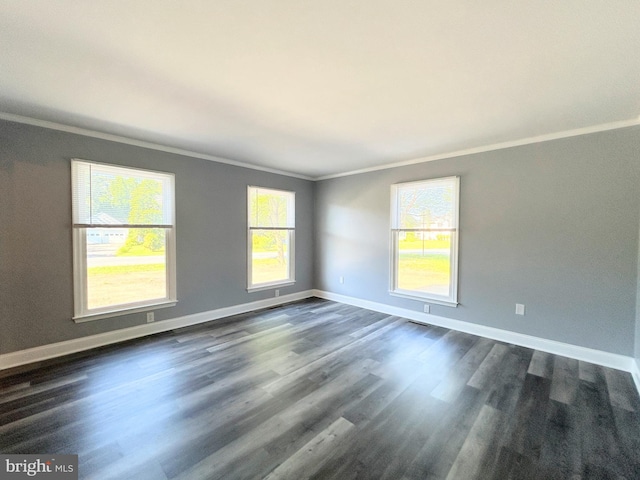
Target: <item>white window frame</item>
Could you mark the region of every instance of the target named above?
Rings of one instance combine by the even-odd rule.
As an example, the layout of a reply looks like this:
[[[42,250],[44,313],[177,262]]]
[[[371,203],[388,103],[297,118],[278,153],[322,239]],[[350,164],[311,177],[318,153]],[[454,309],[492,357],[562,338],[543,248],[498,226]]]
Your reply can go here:
[[[252,292],[286,286],[295,285],[295,192],[291,191],[250,185],[248,185],[247,190],[247,291]],[[253,273],[252,230],[264,230],[287,231],[289,246],[288,253],[289,257],[288,262],[288,278],[272,282],[256,283],[252,283]],[[254,190],[268,191],[275,192],[280,194],[284,193],[291,197],[291,203],[288,205],[289,211],[288,215],[293,219],[293,225],[286,227],[256,226],[252,226],[251,209],[251,195]]]
[[[457,297],[458,291],[459,209],[460,177],[452,176],[397,184],[391,185],[391,243],[390,274],[390,295],[404,297],[431,303],[454,307],[458,305]],[[449,295],[440,295],[413,290],[400,289],[397,285],[398,273],[398,261],[399,233],[409,231],[433,232],[435,230],[430,228],[412,229],[400,228],[398,215],[399,211],[398,205],[400,193],[404,187],[414,188],[422,186],[428,187],[440,183],[448,183],[454,187],[452,227],[445,229],[439,229],[439,231],[446,231],[452,235],[450,251],[451,267],[449,290]]]
[[[176,275],[176,240],[175,217],[175,177],[173,173],[162,172],[139,168],[101,163],[74,158],[71,162],[72,176],[72,199],[73,219],[72,223],[73,249],[74,316],[73,321],[79,323],[133,313],[175,306],[177,302]],[[87,270],[86,255],[87,251],[86,230],[97,228],[122,228],[124,225],[109,225],[78,223],[74,220],[80,216],[75,211],[80,208],[76,201],[76,191],[80,188],[76,181],[76,174],[78,167],[87,165],[94,165],[127,175],[128,172],[133,175],[147,174],[155,178],[163,177],[167,181],[170,187],[170,205],[164,207],[170,209],[171,224],[133,226],[126,224],[125,228],[164,228],[166,232],[165,258],[166,272],[166,286],[167,294],[164,298],[160,298],[107,306],[93,309],[88,308],[87,295]]]

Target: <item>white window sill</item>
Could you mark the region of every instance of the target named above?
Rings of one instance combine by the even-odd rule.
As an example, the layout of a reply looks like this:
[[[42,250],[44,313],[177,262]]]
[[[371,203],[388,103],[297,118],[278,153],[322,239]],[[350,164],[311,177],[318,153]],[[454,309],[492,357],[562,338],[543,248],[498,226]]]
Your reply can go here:
[[[98,313],[88,314],[76,316],[72,318],[75,323],[80,323],[119,316],[136,313],[171,307],[175,306],[178,303],[177,300],[170,300],[168,301],[163,301],[158,303],[148,304],[140,306],[110,311],[102,311]]]
[[[258,285],[247,288],[247,292],[251,293],[254,292],[266,290],[295,285],[295,281],[290,281],[288,280],[284,282],[266,284]]]
[[[416,294],[406,293],[395,291],[389,291],[389,295],[403,298],[407,298],[425,303],[434,304],[456,308],[458,306],[458,302],[454,302],[446,300],[438,299],[432,297],[422,296]]]

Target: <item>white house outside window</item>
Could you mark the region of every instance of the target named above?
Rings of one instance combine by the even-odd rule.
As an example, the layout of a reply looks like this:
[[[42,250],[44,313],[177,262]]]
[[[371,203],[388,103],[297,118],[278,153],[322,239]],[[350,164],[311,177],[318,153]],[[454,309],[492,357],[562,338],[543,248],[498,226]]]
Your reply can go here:
[[[248,290],[252,291],[293,284],[295,280],[294,251],[295,239],[295,192],[249,186],[248,191]]]
[[[75,319],[81,321],[176,304],[174,202],[174,174],[129,168],[74,159],[72,163],[72,183]]]
[[[458,248],[458,232],[459,177],[442,178],[392,185],[391,190],[391,294],[405,296],[440,304],[455,306],[457,302]]]

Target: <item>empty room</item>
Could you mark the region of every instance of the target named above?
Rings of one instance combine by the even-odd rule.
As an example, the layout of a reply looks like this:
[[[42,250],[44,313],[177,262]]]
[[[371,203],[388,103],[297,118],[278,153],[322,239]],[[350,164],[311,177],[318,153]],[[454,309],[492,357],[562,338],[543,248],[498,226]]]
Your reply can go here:
[[[0,0],[0,478],[133,479],[398,479],[639,479],[640,469],[640,2],[629,0],[447,2],[246,0],[150,1]]]

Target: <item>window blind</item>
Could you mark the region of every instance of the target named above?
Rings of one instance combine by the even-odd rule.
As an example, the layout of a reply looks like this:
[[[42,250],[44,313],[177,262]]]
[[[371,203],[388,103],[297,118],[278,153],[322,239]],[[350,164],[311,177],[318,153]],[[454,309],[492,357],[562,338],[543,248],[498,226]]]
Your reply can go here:
[[[129,227],[170,228],[174,225],[173,198],[173,174],[145,171],[73,160],[72,165],[72,183],[73,187],[72,202],[74,227],[95,227],[108,228]]]
[[[268,189],[257,187],[249,187],[249,229],[291,229],[295,228],[295,192]]]

